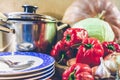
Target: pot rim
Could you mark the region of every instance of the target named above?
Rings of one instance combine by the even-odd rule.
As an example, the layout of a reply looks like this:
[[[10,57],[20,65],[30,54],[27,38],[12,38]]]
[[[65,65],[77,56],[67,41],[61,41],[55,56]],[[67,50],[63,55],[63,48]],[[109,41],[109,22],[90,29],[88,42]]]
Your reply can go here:
[[[14,12],[6,14],[8,18],[8,20],[17,21],[37,21],[50,22],[56,22],[57,20],[57,19],[47,15],[37,14],[25,12]]]

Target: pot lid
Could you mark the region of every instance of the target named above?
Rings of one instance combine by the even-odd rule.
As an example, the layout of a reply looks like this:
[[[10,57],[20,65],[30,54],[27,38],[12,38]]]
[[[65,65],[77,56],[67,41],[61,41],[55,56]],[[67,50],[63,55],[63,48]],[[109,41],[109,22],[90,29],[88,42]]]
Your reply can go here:
[[[8,18],[8,20],[21,21],[38,21],[51,22],[56,22],[57,19],[54,18],[50,16],[46,15],[36,14],[36,10],[38,7],[37,6],[25,5],[21,7],[25,8],[24,9],[24,12],[14,12],[6,14]]]

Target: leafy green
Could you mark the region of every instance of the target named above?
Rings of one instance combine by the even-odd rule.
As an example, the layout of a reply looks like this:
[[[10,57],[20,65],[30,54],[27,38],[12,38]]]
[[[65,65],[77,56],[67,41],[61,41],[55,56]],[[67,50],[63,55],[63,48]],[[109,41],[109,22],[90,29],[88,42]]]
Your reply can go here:
[[[100,42],[107,41],[113,41],[115,36],[113,31],[109,24],[106,22],[98,18],[87,18],[85,19],[80,21],[74,24],[72,27],[74,28],[78,27],[76,28],[83,28],[88,31],[89,38],[90,37],[94,37],[100,40]]]

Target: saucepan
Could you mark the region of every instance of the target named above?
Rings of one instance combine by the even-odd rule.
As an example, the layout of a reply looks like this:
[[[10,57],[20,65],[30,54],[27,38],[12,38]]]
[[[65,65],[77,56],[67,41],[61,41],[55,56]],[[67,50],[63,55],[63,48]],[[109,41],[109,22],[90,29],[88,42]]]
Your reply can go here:
[[[61,22],[55,18],[47,15],[36,14],[36,9],[39,7],[29,5],[25,5],[21,7],[25,8],[24,9],[24,12],[14,12],[4,15],[6,16],[6,20],[5,18],[0,20],[0,30],[6,32],[13,32],[11,33],[15,34],[16,38],[16,42],[17,44],[15,45],[16,49],[16,51],[36,51],[48,53],[59,38],[60,37],[62,36],[62,32],[65,32],[62,30],[64,30],[70,26],[67,24],[65,24]],[[57,36],[59,35],[61,34],[61,36]]]

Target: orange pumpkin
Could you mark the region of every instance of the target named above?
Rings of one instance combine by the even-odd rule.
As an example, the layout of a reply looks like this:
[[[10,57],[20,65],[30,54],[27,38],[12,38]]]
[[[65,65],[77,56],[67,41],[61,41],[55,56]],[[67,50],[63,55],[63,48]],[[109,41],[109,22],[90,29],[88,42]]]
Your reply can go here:
[[[118,8],[117,9],[116,5],[114,5],[111,1],[107,0],[75,0],[67,9],[65,12],[64,16],[63,17],[62,22],[66,23],[71,25],[83,19],[97,16],[103,11],[105,11],[105,13],[102,18],[110,24],[112,29],[113,29],[113,30],[115,34],[115,41],[120,43],[119,40],[120,42],[120,12]]]

